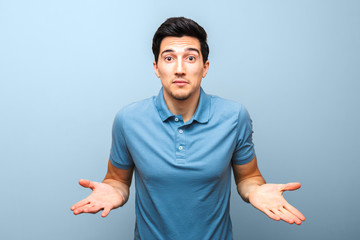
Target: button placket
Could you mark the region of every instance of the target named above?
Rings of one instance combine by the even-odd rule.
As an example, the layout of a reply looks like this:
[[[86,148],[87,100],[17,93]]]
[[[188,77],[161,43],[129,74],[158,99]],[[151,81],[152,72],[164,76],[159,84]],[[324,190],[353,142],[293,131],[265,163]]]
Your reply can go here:
[[[178,121],[176,125],[178,126],[175,133],[176,135],[176,162],[179,163],[184,163],[186,158],[186,145],[185,132],[182,128],[184,127],[183,123],[180,123],[180,119],[178,117]],[[177,118],[173,119],[176,120],[176,119]]]

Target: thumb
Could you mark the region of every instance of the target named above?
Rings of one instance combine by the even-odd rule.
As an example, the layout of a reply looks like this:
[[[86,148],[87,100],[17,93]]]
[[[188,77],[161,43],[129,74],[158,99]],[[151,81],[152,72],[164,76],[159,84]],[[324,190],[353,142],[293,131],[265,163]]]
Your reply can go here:
[[[91,180],[84,179],[80,179],[79,182],[80,185],[86,188],[90,188],[93,189],[94,187],[94,182],[89,181]]]
[[[284,191],[291,191],[299,189],[301,186],[302,185],[298,182],[291,182],[293,183],[288,183],[284,185],[283,190]]]

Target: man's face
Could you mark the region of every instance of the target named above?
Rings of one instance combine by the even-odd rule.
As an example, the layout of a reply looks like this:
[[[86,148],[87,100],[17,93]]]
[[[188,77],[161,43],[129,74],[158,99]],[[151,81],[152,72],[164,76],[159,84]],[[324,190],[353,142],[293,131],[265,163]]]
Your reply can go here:
[[[199,40],[193,37],[185,36],[183,37],[167,37],[163,39],[160,45],[160,51],[158,61],[153,63],[156,75],[160,78],[164,91],[164,95],[165,99],[186,100],[192,97],[198,97],[200,93],[200,86],[202,78],[205,77],[209,67],[209,62],[203,63],[203,57],[201,53],[201,49]]]

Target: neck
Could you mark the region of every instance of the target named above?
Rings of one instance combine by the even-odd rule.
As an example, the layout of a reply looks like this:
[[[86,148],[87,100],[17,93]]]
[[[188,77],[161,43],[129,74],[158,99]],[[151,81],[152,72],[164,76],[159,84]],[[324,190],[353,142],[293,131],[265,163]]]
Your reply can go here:
[[[163,91],[164,99],[167,106],[171,113],[175,115],[181,115],[183,119],[184,123],[191,119],[193,115],[194,115],[197,108],[200,96],[200,90],[193,94],[187,99],[185,100],[179,100],[175,99],[167,94],[166,91]]]

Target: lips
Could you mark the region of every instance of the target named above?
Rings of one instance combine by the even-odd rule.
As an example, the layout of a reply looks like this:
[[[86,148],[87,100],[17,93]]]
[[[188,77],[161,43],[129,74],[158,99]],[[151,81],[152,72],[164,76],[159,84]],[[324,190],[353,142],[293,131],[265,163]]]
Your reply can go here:
[[[173,83],[178,86],[184,86],[188,84],[188,82],[184,80],[174,80]]]

